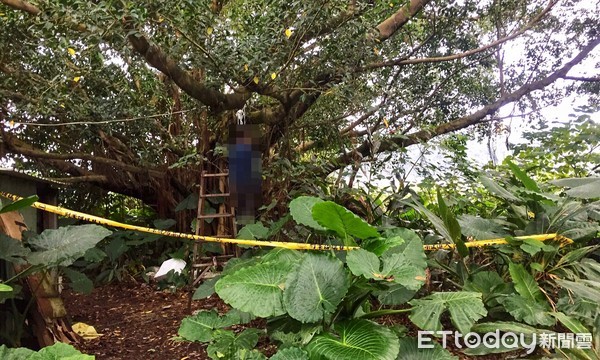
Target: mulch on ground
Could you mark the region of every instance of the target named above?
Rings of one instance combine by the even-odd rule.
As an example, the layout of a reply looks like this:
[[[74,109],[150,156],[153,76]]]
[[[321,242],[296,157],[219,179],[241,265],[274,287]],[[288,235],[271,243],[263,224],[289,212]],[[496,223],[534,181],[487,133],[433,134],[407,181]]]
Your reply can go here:
[[[173,341],[183,318],[188,315],[188,295],[183,290],[173,294],[167,290],[161,291],[154,286],[143,283],[121,283],[105,285],[94,289],[91,295],[79,294],[66,290],[62,294],[69,315],[73,323],[81,322],[94,326],[97,332],[104,335],[94,340],[82,340],[80,345],[75,344],[82,352],[95,355],[97,360],[112,359],[208,359],[204,344],[197,343]],[[192,302],[192,311],[216,309],[221,313],[226,312],[229,308],[214,295],[207,299]]]

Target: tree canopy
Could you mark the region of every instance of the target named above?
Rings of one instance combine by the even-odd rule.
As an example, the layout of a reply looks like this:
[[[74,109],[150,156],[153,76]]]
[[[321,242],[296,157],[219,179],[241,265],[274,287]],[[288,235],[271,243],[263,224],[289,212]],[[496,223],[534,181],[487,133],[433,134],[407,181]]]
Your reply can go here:
[[[502,107],[513,102],[520,111],[536,111],[574,92],[597,91],[598,76],[570,70],[590,57],[600,40],[598,10],[586,1],[532,0],[484,1],[418,0],[368,1],[346,0],[318,1],[237,0],[115,1],[44,1],[0,0],[0,117],[2,121],[2,153],[19,167],[68,183],[84,183],[141,199],[149,204],[172,207],[192,192],[197,178],[199,161],[225,141],[228,125],[239,121],[262,125],[265,168],[286,160],[308,165],[302,168],[314,178],[351,164],[380,159],[379,154],[398,152],[405,148],[458,130],[494,124]],[[554,86],[559,78],[567,81],[566,86]]]

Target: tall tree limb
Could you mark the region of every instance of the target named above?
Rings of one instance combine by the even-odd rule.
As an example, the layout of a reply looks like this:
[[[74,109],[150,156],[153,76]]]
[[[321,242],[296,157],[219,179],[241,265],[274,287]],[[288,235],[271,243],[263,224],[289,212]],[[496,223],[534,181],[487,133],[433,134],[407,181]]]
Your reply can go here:
[[[560,78],[564,78],[573,66],[581,62],[600,42],[600,34],[581,49],[581,51],[573,59],[566,63],[560,68],[544,78],[529,84],[525,84],[515,91],[502,96],[492,103],[471,114],[446,123],[429,130],[421,130],[403,137],[390,138],[383,141],[377,151],[379,153],[393,150],[397,148],[402,148],[427,141],[435,137],[459,130],[482,122],[488,115],[492,114],[505,105],[517,101],[531,92],[542,89],[550,85]],[[371,155],[371,147],[368,141],[364,141],[360,146],[351,151],[345,153],[341,155],[328,166],[324,167],[323,172],[328,173],[345,166],[351,163],[358,153],[364,157]]]
[[[378,40],[381,41],[388,39],[401,28],[427,4],[432,0],[411,0],[407,5],[400,8],[397,12],[379,24],[376,28],[379,33]]]

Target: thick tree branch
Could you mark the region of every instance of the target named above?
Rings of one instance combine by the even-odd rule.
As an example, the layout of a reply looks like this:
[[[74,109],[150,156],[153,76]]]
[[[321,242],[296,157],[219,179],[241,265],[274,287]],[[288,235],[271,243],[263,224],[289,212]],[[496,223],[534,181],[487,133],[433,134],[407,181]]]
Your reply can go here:
[[[16,10],[18,10],[26,12],[32,15],[38,15],[41,11],[39,8],[34,5],[22,0],[0,0],[0,4],[1,3]]]
[[[549,13],[552,8],[558,1],[556,0],[551,0],[545,8],[525,25],[525,26],[511,34],[496,40],[484,46],[461,53],[445,56],[424,58],[408,59],[404,57],[403,58],[370,64],[361,69],[361,71],[374,69],[384,67],[403,65],[426,63],[436,63],[456,60],[477,54],[496,47],[502,44],[518,37],[532,28]]]
[[[391,16],[379,24],[376,28],[379,32],[378,40],[381,41],[385,40],[389,38],[402,27],[426,5],[432,0],[411,0],[408,4],[404,6]]]
[[[61,160],[73,160],[77,159],[89,161],[100,164],[111,166],[117,169],[139,174],[146,174],[151,176],[160,178],[164,177],[164,172],[141,168],[123,163],[112,159],[96,156],[84,153],[64,153],[64,154],[45,152],[34,148],[30,145],[20,140],[11,134],[4,132],[3,135],[3,139],[8,151],[38,159]],[[88,174],[81,173],[78,175],[86,175]]]
[[[566,80],[580,81],[585,82],[600,82],[600,76],[590,77],[570,76],[563,76],[562,78]]]
[[[223,93],[205,86],[202,82],[197,81],[190,73],[180,68],[178,64],[161,50],[158,46],[151,44],[142,34],[131,34],[128,38],[133,47],[149,64],[169,77],[186,93],[216,111],[242,109],[251,94],[247,93],[221,94]]]
[[[389,151],[399,148],[407,147],[419,143],[425,142],[435,137],[462,129],[482,122],[488,115],[492,114],[505,105],[517,101],[523,97],[534,91],[542,89],[554,83],[557,79],[565,77],[572,67],[580,63],[600,42],[600,36],[597,36],[594,40],[590,41],[579,53],[576,57],[548,76],[532,83],[526,84],[515,91],[502,96],[492,103],[471,114],[438,126],[430,130],[423,130],[401,137],[391,138],[383,141],[378,149],[377,153]],[[353,161],[358,153],[364,157],[371,155],[371,147],[368,141],[364,141],[360,146],[353,150],[341,155],[336,159],[332,161],[330,165],[323,168],[325,174],[345,166]]]

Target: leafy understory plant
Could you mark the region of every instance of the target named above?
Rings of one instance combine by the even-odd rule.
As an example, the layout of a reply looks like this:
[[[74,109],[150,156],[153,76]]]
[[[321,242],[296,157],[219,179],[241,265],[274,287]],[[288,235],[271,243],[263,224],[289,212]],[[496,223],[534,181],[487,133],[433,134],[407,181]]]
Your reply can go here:
[[[401,342],[398,333],[391,329],[372,320],[384,315],[408,313],[416,326],[426,328],[432,324],[431,330],[441,327],[439,320],[444,311],[449,311],[452,321],[463,331],[468,332],[471,326],[486,314],[480,293],[461,291],[433,295],[429,298],[410,301],[412,307],[403,309],[372,309],[373,300],[378,299],[381,304],[398,305],[407,304],[425,284],[427,263],[421,239],[412,231],[405,229],[388,229],[382,233],[346,209],[336,204],[309,197],[300,197],[290,204],[292,216],[298,222],[330,236],[330,242],[340,241],[345,244],[360,244],[363,248],[345,253],[301,252],[283,249],[275,249],[254,257],[231,261],[214,285],[214,290],[222,299],[236,310],[269,319],[268,334],[272,341],[280,343],[280,350],[273,358],[278,359],[293,353],[296,359],[397,359],[403,345],[408,353],[414,352],[413,340]],[[227,314],[220,317],[215,313],[203,313],[183,321],[179,334],[183,339],[208,343],[209,347],[219,343],[225,328],[233,326]],[[229,355],[242,350],[249,352],[254,342],[230,342]],[[429,352],[432,357],[441,354],[451,359],[446,350],[436,347]],[[433,322],[427,319],[427,312],[433,305],[438,310]],[[212,358],[226,358],[214,353],[209,353]],[[238,335],[245,339],[250,335],[243,332]],[[208,294],[208,287],[203,289],[203,296]]]
[[[84,354],[70,345],[58,342],[53,345],[45,347],[37,351],[22,347],[18,348],[9,348],[4,345],[0,345],[0,359],[45,360],[53,360],[57,359],[74,360],[94,360],[96,356]]]

